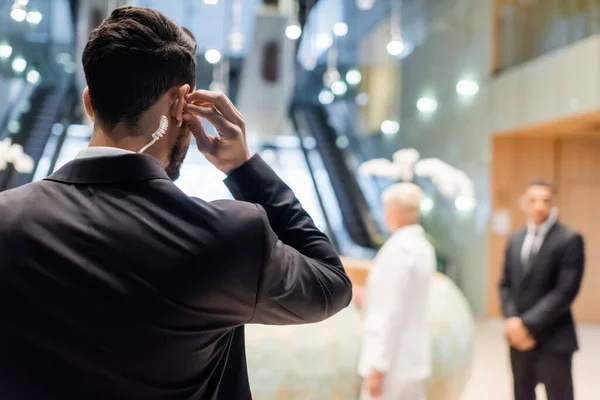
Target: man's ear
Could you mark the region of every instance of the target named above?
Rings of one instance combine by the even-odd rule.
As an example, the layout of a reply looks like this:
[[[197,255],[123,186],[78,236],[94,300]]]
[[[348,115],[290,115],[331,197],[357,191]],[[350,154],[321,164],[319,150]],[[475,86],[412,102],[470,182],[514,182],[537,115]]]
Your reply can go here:
[[[186,102],[185,98],[190,91],[190,87],[187,83],[178,89],[176,94],[176,98],[173,105],[171,109],[171,117],[177,121],[177,127],[181,127],[183,120],[183,110]]]
[[[91,99],[89,93],[89,88],[86,86],[82,94],[84,106],[86,113],[92,122],[95,122],[95,118],[94,113],[91,102]]]

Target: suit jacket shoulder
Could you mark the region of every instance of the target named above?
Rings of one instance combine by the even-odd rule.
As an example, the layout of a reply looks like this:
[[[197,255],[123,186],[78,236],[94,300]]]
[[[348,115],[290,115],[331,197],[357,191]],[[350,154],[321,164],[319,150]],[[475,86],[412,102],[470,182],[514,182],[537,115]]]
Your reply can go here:
[[[565,225],[559,222],[557,222],[555,228],[556,229],[563,235],[565,239],[570,239],[576,236],[581,236],[581,234],[577,231],[568,226]]]

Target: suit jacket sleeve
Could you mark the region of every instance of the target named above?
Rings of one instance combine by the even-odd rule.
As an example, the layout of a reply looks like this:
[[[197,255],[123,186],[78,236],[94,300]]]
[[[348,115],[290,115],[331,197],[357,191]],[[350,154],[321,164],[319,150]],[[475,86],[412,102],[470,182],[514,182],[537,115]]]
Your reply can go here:
[[[560,262],[556,286],[548,293],[544,296],[530,309],[523,314],[521,318],[524,324],[533,335],[538,333],[570,309],[572,303],[578,294],[583,274],[585,257],[584,254],[584,243],[581,235],[575,234],[569,239],[564,249],[562,259]]]
[[[503,317],[508,318],[518,316],[516,304],[513,294],[511,278],[510,261],[510,257],[513,240],[511,237],[506,247],[504,259],[503,272],[499,285]]]
[[[369,285],[367,294],[370,304],[371,302],[378,308],[369,311],[365,317],[365,334],[370,342],[370,368],[386,373],[390,369],[395,353],[395,346],[403,335],[403,318],[411,300],[405,296],[411,292],[407,289],[411,283],[412,262],[411,258],[406,251],[400,248],[394,248],[384,246],[380,251],[371,270],[377,269],[377,273],[381,278],[373,280],[373,284]]]
[[[233,173],[224,181],[236,199],[258,204],[258,210],[260,221],[257,234],[261,234],[264,240],[263,265],[254,313],[251,322],[265,324],[291,324],[317,322],[332,316],[350,303],[352,293],[350,281],[335,250],[326,236],[318,230],[291,190],[260,157],[255,156]]]

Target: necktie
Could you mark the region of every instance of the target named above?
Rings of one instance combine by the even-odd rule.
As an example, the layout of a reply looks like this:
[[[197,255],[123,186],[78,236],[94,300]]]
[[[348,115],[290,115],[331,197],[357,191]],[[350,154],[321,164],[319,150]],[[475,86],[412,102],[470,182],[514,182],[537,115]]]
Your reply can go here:
[[[525,270],[527,271],[531,266],[532,262],[534,259],[537,252],[536,249],[537,241],[537,237],[539,233],[539,229],[536,229],[533,234],[533,236],[530,243],[529,250],[527,254],[525,265]]]

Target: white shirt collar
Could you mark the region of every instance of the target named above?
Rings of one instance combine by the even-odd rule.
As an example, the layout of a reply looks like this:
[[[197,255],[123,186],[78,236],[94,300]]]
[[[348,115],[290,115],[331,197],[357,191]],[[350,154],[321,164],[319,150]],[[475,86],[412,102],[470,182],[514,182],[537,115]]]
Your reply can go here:
[[[545,236],[553,225],[557,222],[558,210],[555,206],[551,211],[549,216],[546,221],[539,226],[539,227],[535,225],[532,221],[528,221],[527,228],[527,234],[534,234],[537,229],[538,236]]]
[[[400,235],[423,235],[424,231],[423,227],[419,224],[414,224],[412,225],[405,226],[401,228],[400,228],[394,232],[393,236]]]
[[[97,157],[114,156],[128,154],[135,154],[134,152],[120,148],[99,146],[91,146],[93,147],[88,147],[79,151],[75,158],[78,159],[82,158]]]

